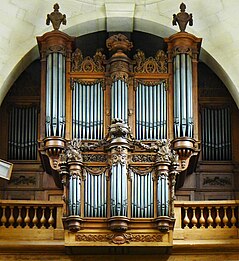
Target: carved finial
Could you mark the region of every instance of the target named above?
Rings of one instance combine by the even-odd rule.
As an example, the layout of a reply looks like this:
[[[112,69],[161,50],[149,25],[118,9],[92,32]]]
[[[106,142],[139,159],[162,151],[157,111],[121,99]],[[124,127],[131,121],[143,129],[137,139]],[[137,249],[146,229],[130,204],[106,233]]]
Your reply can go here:
[[[59,12],[59,6],[57,2],[55,5],[54,3],[53,9],[54,7],[54,12],[50,13],[52,14],[47,14],[46,24],[49,25],[50,23],[51,22],[53,26],[54,30],[59,30],[61,23],[64,25],[66,25],[66,15]]]
[[[183,2],[182,4],[181,2],[180,9],[181,12],[176,15],[177,14],[173,14],[173,19],[172,23],[173,25],[177,25],[178,22],[179,27],[181,32],[185,32],[185,30],[188,22],[191,27],[193,24],[192,14],[187,14],[189,13],[185,12],[186,8],[186,6]]]
[[[123,52],[130,51],[133,46],[132,42],[129,41],[125,35],[121,34],[116,34],[118,35],[113,35],[106,40],[106,45],[110,52],[112,49],[112,51],[120,53],[122,55],[124,55]]]

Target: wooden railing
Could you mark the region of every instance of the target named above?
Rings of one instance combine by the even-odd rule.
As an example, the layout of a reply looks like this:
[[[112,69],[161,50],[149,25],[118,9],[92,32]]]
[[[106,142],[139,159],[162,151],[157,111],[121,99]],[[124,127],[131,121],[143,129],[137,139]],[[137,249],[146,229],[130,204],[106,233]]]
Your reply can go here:
[[[0,228],[4,228],[39,229],[51,229],[62,228],[62,209],[63,203],[59,202],[38,201],[14,200],[0,200]]]
[[[187,202],[175,201],[176,225],[174,227],[184,229],[198,229],[229,228],[239,228],[239,201],[233,200],[228,201],[189,201]]]

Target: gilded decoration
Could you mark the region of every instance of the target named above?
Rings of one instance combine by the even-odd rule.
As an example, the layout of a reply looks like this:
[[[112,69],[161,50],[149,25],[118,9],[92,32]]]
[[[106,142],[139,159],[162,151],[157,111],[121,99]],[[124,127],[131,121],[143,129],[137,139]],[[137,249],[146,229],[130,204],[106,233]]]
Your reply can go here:
[[[162,236],[159,234],[143,234],[119,233],[115,233],[113,234],[76,234],[75,239],[76,241],[91,242],[107,242],[110,244],[115,244],[119,245],[124,244],[129,244],[132,242],[162,242]]]
[[[106,60],[106,56],[102,53],[102,49],[97,49],[96,53],[95,54],[92,59],[90,56],[88,56],[84,58],[82,52],[78,47],[72,55],[72,66],[71,71],[74,72],[83,72],[87,73],[98,72],[104,72],[105,70],[104,63]]]
[[[46,24],[49,25],[51,21],[54,30],[59,30],[61,23],[64,25],[66,25],[66,15],[59,12],[59,6],[57,2],[56,5],[55,3],[53,7],[54,11],[50,14],[47,14]]]
[[[167,68],[167,56],[163,50],[159,50],[156,54],[154,59],[153,57],[145,58],[144,52],[140,50],[137,50],[136,54],[134,55],[134,59],[136,64],[134,68],[134,72],[141,73],[167,73],[168,69]]]
[[[181,32],[185,32],[187,24],[189,23],[189,26],[192,26],[193,24],[193,20],[191,12],[189,15],[185,10],[186,10],[186,5],[183,3],[181,3],[180,8],[180,12],[176,15],[177,14],[173,14],[173,19],[172,23],[173,25],[177,25],[178,23]]]

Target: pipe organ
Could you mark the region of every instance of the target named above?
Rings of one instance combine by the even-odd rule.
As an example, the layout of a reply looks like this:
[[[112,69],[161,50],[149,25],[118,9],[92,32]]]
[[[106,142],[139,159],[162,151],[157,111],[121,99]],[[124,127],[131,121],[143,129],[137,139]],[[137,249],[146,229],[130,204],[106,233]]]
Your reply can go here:
[[[108,59],[101,49],[98,49],[93,57],[88,56],[84,57],[82,52],[75,44],[73,38],[60,31],[58,24],[59,20],[55,21],[52,14],[53,31],[37,38],[41,55],[42,73],[42,96],[41,127],[39,150],[45,171],[54,176],[57,185],[62,187],[65,204],[63,220],[67,235],[68,245],[86,246],[94,241],[94,245],[101,246],[110,244],[125,245],[126,242],[133,246],[171,246],[174,221],[174,193],[176,182],[194,170],[199,153],[197,107],[197,62],[201,39],[182,31],[166,39],[167,50],[159,50],[154,57],[145,57],[143,50],[137,50],[132,60],[128,55],[134,44],[123,34],[113,35],[107,39],[106,46],[112,55]],[[177,22],[180,23],[180,14]]]
[[[34,106],[14,106],[10,109],[9,116],[9,130],[8,143],[9,147],[8,154],[8,159],[13,160],[35,160],[37,157],[37,146],[38,124],[38,111],[39,111],[37,107],[33,105]]]

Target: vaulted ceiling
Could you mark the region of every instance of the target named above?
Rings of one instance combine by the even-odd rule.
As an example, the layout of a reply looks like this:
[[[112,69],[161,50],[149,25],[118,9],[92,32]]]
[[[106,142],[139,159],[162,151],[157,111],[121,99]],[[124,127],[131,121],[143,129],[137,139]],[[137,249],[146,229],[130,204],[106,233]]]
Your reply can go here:
[[[179,12],[179,6],[182,0],[106,0],[59,0],[60,11],[67,16],[67,24],[61,27],[62,30],[73,36],[79,36],[94,32],[105,30],[109,32],[131,32],[135,30],[150,33],[162,37],[167,37],[180,30],[176,27],[172,26],[172,15]],[[186,31],[204,39],[202,45],[202,50],[199,58],[215,71],[227,87],[239,107],[239,32],[239,21],[238,16],[239,4],[239,0],[184,0],[187,7],[186,11],[193,14],[194,23],[193,27],[188,27]],[[53,11],[52,7],[56,1],[50,0],[1,0],[0,11],[0,104],[13,83],[24,69],[39,56],[38,50],[36,44],[36,37],[41,35],[48,31],[52,30],[51,26],[47,26],[45,22],[47,14]]]

